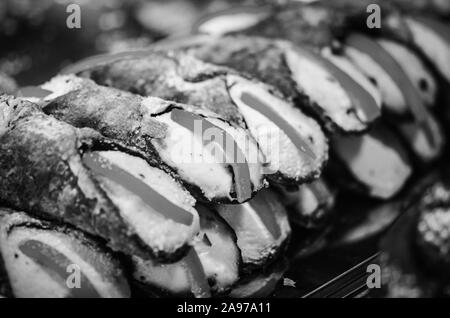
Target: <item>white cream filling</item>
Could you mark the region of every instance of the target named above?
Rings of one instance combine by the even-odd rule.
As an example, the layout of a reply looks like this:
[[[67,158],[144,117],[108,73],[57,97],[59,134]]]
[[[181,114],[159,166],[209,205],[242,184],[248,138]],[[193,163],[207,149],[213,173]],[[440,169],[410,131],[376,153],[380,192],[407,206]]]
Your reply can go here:
[[[230,191],[233,183],[232,176],[224,164],[209,151],[205,149],[201,140],[193,135],[191,131],[172,121],[168,113],[158,117],[158,121],[162,122],[168,125],[167,135],[164,139],[152,141],[162,160],[172,167],[176,168],[178,174],[185,180],[190,183],[199,187],[206,198],[211,199],[219,197],[223,197],[230,198]]]
[[[128,224],[135,230],[137,235],[147,244],[155,250],[160,250],[169,251],[191,241],[192,237],[199,229],[199,221],[197,212],[193,207],[195,200],[186,190],[171,177],[161,170],[150,166],[142,159],[117,151],[99,151],[98,154],[142,181],[154,190],[165,197],[171,202],[193,215],[193,223],[188,226],[178,223],[164,216],[164,211],[154,211],[153,208],[144,203],[141,198],[118,184],[103,176],[97,176],[105,190],[113,202],[119,209],[121,215]]]
[[[362,136],[350,136],[338,138],[334,144],[335,148],[342,160],[346,162],[347,167],[360,182],[368,186],[371,195],[376,197],[385,198],[389,198],[400,190],[413,171],[408,163],[406,163],[396,149],[384,143],[379,138],[370,133]]]
[[[226,15],[222,15],[214,17],[211,19],[206,21],[199,26],[198,30],[200,33],[204,33],[212,35],[224,35],[228,33],[237,31],[245,29],[250,27],[256,24],[267,16],[267,13],[261,12],[260,13],[254,12],[242,12],[240,13],[233,13]]]
[[[437,84],[433,76],[418,56],[404,45],[388,40],[383,39],[378,41],[383,48],[391,54],[391,55],[402,68],[421,96],[424,101],[427,105],[433,105],[436,98]],[[426,89],[421,88],[421,81],[426,81]]]
[[[157,264],[150,260],[145,261],[138,257],[132,255],[132,259],[134,266],[134,270],[133,275],[135,279],[144,283],[147,284],[156,286],[160,288],[176,294],[187,293],[190,291],[191,287],[189,277],[182,261],[171,264]]]
[[[380,109],[382,104],[381,100],[381,96],[379,91],[367,78],[349,59],[344,56],[337,55],[332,53],[331,49],[327,47],[322,50],[322,55],[352,78],[355,81],[372,96],[372,97]],[[359,118],[365,118],[366,116],[364,112],[358,108],[356,109]]]
[[[428,26],[412,18],[405,18],[406,23],[410,29],[415,43],[436,67],[447,80],[450,81],[450,44],[443,39],[438,33]]]
[[[22,298],[60,298],[67,297],[70,292],[63,284],[63,281],[58,282],[47,272],[39,265],[29,258],[19,250],[18,246],[20,242],[15,238],[18,231],[14,231],[10,236],[1,242],[2,252],[5,268],[8,273],[8,277],[15,297]],[[10,242],[12,242],[17,241],[13,246],[9,246]],[[14,255],[18,255],[17,259]]]
[[[275,239],[260,217],[258,213],[251,204],[247,202],[239,205],[217,205],[216,208],[220,216],[231,226],[237,237],[237,244],[240,249],[242,257],[244,263],[258,263],[263,259],[273,253],[288,236],[290,229],[285,211],[274,195],[268,190],[264,190],[264,192],[257,195],[253,200],[259,200],[259,196],[264,196],[270,201],[272,200],[274,205],[280,205],[274,216],[281,233],[279,238]]]
[[[245,203],[240,205],[221,205],[217,207],[219,213],[233,229],[237,236],[237,243],[241,251],[242,258],[244,263],[258,263],[265,254],[270,253],[275,244],[272,235],[249,203]]]
[[[360,130],[365,127],[357,118],[347,115],[347,110],[352,108],[352,102],[348,94],[333,75],[324,67],[315,61],[298,53],[294,49],[286,50],[285,57],[293,78],[302,92],[310,98],[312,102],[316,103],[319,107],[323,109],[326,115],[330,117],[336,124],[346,130]]]
[[[104,277],[104,272],[99,272],[87,261],[82,256],[75,253],[71,244],[83,244],[80,242],[74,242],[72,238],[67,237],[63,234],[28,228],[24,229],[19,229],[14,230],[2,244],[2,252],[8,274],[14,293],[16,297],[65,297],[70,294],[70,290],[67,286],[64,278],[59,282],[51,276],[37,263],[21,252],[19,245],[31,239],[39,241],[53,248],[58,251],[74,264],[78,266],[81,271],[95,288],[101,297],[122,297],[126,296],[106,277]],[[102,258],[102,265],[112,268],[113,264],[107,262],[107,258]],[[72,272],[68,270],[66,280]],[[90,251],[95,255],[96,251]],[[86,245],[82,248],[88,248]]]
[[[204,270],[207,277],[215,278],[219,289],[228,287],[235,283],[239,278],[238,258],[240,252],[237,248],[231,236],[226,231],[225,233],[219,228],[224,225],[209,224],[207,227],[203,227],[196,242],[195,242],[194,247],[199,257]],[[203,235],[206,234],[212,245],[208,246],[203,240]]]
[[[225,225],[215,224],[207,224],[202,226],[202,229],[194,243],[194,248],[199,258],[207,278],[215,278],[218,289],[223,289],[228,287],[235,283],[239,278],[238,258],[240,252],[237,248],[232,237],[219,228]],[[133,275],[138,280],[175,293],[188,293],[191,289],[191,284],[188,272],[185,267],[185,262],[182,260],[172,264],[157,264],[151,261],[144,261],[137,257],[133,257],[133,261],[135,268]],[[206,234],[211,244],[211,247],[203,241],[204,234]]]
[[[178,124],[171,119],[170,112],[155,118],[159,121],[167,124],[168,128],[167,134],[164,140],[154,140],[152,142],[160,155],[162,160],[172,167],[175,167],[179,175],[186,181],[199,187],[206,198],[211,199],[222,197],[230,197],[230,192],[233,186],[233,176],[230,172],[228,162],[233,162],[232,158],[224,158],[219,150],[218,146],[213,143],[205,147],[202,141],[188,129]],[[249,167],[251,183],[255,186],[260,186],[262,177],[261,164],[264,160],[261,157],[256,144],[244,130],[239,130],[230,126],[219,120],[212,118],[207,118],[211,123],[225,130],[236,142],[239,147],[242,151],[245,158],[239,158],[241,162],[247,161]],[[231,140],[224,140],[220,142],[227,148],[231,148]],[[210,136],[203,136],[207,140],[211,140]],[[215,149],[213,154],[211,149]]]
[[[290,177],[294,177],[303,176],[318,168],[327,158],[328,148],[326,138],[317,122],[303,114],[300,110],[271,94],[263,87],[247,80],[236,76],[228,76],[228,84],[232,98],[239,108],[245,119],[250,131],[257,141],[269,164],[266,168],[267,174],[274,173],[278,171]],[[299,151],[285,133],[275,123],[258,111],[242,102],[241,94],[246,91],[250,92],[272,107],[287,122],[294,128],[309,146],[316,156],[316,160],[309,158],[307,154],[300,154]],[[309,140],[309,136],[313,137],[314,143]]]
[[[98,151],[97,153],[102,157],[141,180],[147,185],[161,195],[166,197],[172,203],[190,212],[195,215],[196,213],[193,207],[197,201],[177,182],[173,178],[163,171],[157,168],[150,166],[144,159],[126,154],[126,153],[118,151]]]
[[[402,93],[398,86],[384,69],[368,55],[352,47],[345,47],[345,54],[366,76],[375,80],[383,101],[386,106],[395,112],[401,113],[406,110],[406,104]]]
[[[239,147],[247,162],[249,167],[251,181],[254,186],[259,185],[263,177],[262,172],[262,166],[265,162],[265,158],[253,136],[247,131],[243,129],[238,129],[230,125],[219,119],[215,118],[209,118],[208,120],[215,125],[224,130],[234,139],[238,147]],[[231,142],[229,139],[227,146],[231,148]],[[242,158],[238,158],[239,162],[243,162]],[[234,157],[237,157],[237,154],[233,154]],[[234,158],[232,157],[230,161]]]

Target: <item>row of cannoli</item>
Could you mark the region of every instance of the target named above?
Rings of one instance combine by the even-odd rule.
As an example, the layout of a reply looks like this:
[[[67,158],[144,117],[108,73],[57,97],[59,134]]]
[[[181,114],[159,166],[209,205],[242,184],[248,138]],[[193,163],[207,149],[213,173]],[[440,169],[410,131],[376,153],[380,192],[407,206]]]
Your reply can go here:
[[[358,16],[358,8],[343,1],[332,5],[327,2],[267,7],[254,26],[245,29],[227,28],[222,18],[220,34],[172,40],[145,50],[93,57],[65,69],[61,74],[41,86],[22,89],[16,98],[4,95],[0,101],[3,117],[0,123],[0,203],[48,223],[48,231],[58,231],[58,225],[82,232],[119,260],[129,284],[141,291],[201,297],[227,294],[235,296],[265,295],[274,287],[284,267],[279,263],[291,232],[290,222],[298,229],[324,230],[332,222],[335,193],[345,189],[385,200],[400,193],[411,176],[441,156],[445,138],[432,107],[439,101],[436,93],[443,79],[424,55],[387,33],[382,40],[353,32],[349,22]],[[41,242],[30,244],[34,253],[20,250],[25,242],[2,246],[5,288],[14,296],[43,296],[16,277],[30,268],[16,264],[33,258],[44,278],[50,266],[52,279],[62,273],[53,263],[66,263]],[[202,32],[218,17],[239,12],[235,9],[202,20],[197,28]],[[306,33],[287,31],[295,20]],[[88,289],[102,292],[94,278],[89,279]],[[318,27],[312,16],[333,22]],[[16,250],[20,260],[8,258],[9,249]],[[71,251],[58,251],[72,260]],[[6,220],[17,213],[8,210]],[[436,36],[440,46],[447,43]],[[68,292],[63,285],[60,297]],[[89,267],[81,271],[88,277]]]
[[[394,74],[392,81],[400,82],[403,91],[383,93],[382,89],[377,90],[365,77],[363,72],[355,67],[347,57],[336,54],[329,48],[320,48],[323,54],[312,54],[308,50],[291,45],[292,43],[310,47],[314,41],[307,39],[295,42],[282,32],[282,27],[275,36],[285,37],[292,42],[279,44],[275,41],[255,38],[203,39],[191,42],[180,39],[174,40],[175,46],[169,44],[169,48],[181,47],[198,57],[207,61],[230,66],[276,86],[286,99],[293,99],[295,104],[300,104],[307,115],[312,111],[327,131],[335,132],[332,126],[337,125],[350,133],[367,130],[380,113],[379,107],[382,100],[387,109],[403,109],[402,124],[394,128],[410,143],[410,147],[417,156],[426,161],[436,158],[442,150],[443,140],[439,125],[433,116],[423,107],[425,102],[432,104],[435,97],[436,85],[434,79],[424,67],[418,57],[411,53],[409,57],[413,62],[420,75],[407,73],[406,63],[400,63],[402,56],[393,61],[395,47],[390,54],[382,49],[384,57],[388,56],[388,65],[382,69],[389,71],[392,64],[397,66],[396,73],[400,73],[400,78]],[[164,87],[166,81],[156,83],[144,70],[155,72],[166,72],[170,67],[156,63],[147,62],[144,68],[141,64],[138,70],[128,71],[134,66],[149,60],[148,52],[140,52],[135,54],[120,54],[103,58],[92,59],[77,65],[65,72],[81,72],[87,69],[84,75],[93,78],[97,83],[109,85],[143,94],[155,94],[161,97],[189,103],[198,103],[196,96],[191,97],[192,93],[184,93],[185,87],[174,89]],[[385,157],[390,158],[390,148],[402,148],[397,137],[385,136],[371,132],[366,136],[359,138],[332,137],[332,142],[336,144],[332,149],[339,161],[347,161],[351,175],[360,174],[359,163],[345,158],[355,148],[363,148],[374,149],[373,144],[385,149],[386,140],[393,141],[393,146],[389,143]],[[363,176],[362,188],[369,188],[368,192],[384,198],[392,196],[399,191],[409,176],[410,172],[408,159],[405,159],[405,150],[401,149],[392,156],[395,160],[392,170],[398,174],[396,183],[386,189],[381,189],[389,180],[384,179],[380,182],[370,180],[371,176]],[[285,12],[303,14],[324,12],[333,15],[337,10],[329,4],[289,6],[285,9],[273,9],[272,17]],[[378,45],[366,37],[355,34],[351,40],[361,47]],[[321,32],[335,33],[328,27],[311,29],[310,38],[322,38]],[[145,83],[133,83],[132,75],[137,73],[146,78]],[[322,74],[322,85],[314,85],[308,78]],[[423,103],[412,83],[425,88],[423,92]],[[340,14],[345,17],[348,5],[344,1],[340,7]],[[298,62],[303,70],[313,69],[294,76]],[[318,105],[316,100],[333,95],[334,91],[336,95]],[[336,106],[335,101],[342,97],[342,108]],[[396,116],[387,116],[386,121],[393,126],[392,121]],[[241,93],[247,103],[256,101]],[[224,107],[213,107],[214,112],[223,112]],[[267,18],[263,22],[273,26],[271,18]],[[390,77],[384,73],[380,75],[375,72],[374,77]],[[362,60],[361,54],[356,54],[356,60]],[[319,89],[326,86],[327,95]],[[396,96],[400,94],[400,102],[396,104]],[[204,99],[212,98],[216,100],[221,97],[209,96]],[[410,106],[412,111],[405,111],[406,105]],[[284,23],[289,23],[289,19],[280,19]],[[262,29],[258,27],[263,36],[267,36]],[[394,100],[389,108],[388,99]],[[182,77],[199,76],[182,74]],[[367,120],[366,124],[362,123],[361,118]],[[310,22],[304,16],[305,24]],[[375,158],[369,154],[366,158]],[[172,85],[169,75],[168,82]],[[278,60],[274,65],[273,59]],[[285,132],[290,130],[283,127]],[[92,69],[89,65],[96,65]],[[384,126],[379,130],[386,130]]]
[[[277,89],[261,82],[241,75],[230,69],[204,63],[184,53],[162,52],[125,53],[97,58],[88,59],[66,69],[63,73],[74,73],[90,78],[98,84],[108,86],[146,96],[154,96],[207,109],[216,113],[224,119],[248,129],[255,139],[269,164],[265,169],[269,172],[269,177],[283,183],[298,183],[310,180],[318,176],[328,158],[327,140],[318,123],[300,110],[291,102],[281,96]]]
[[[198,105],[212,110],[230,121],[246,126],[255,139],[269,163],[265,168],[268,172],[268,179],[276,183],[291,185],[297,185],[307,181],[311,181],[319,176],[328,158],[328,139],[316,120],[310,117],[310,111],[297,108],[297,102],[284,96],[275,88],[233,73],[231,70],[199,62],[185,53],[147,52],[135,52],[88,59],[64,71],[68,73],[77,73],[89,77],[99,84],[110,86],[145,96],[152,95],[179,102]],[[338,154],[337,158],[345,162],[347,170],[356,170],[361,167],[351,161],[357,161],[361,158],[344,158],[349,152],[347,148],[362,149],[362,162],[376,158],[369,151],[378,152],[371,145],[381,144],[380,149],[384,150],[383,143],[387,143],[386,156],[393,157],[393,171],[399,175],[392,187],[384,189],[385,180],[371,180],[371,176],[358,176],[359,170],[350,172],[369,188],[369,193],[373,192],[375,196],[388,197],[395,195],[409,177],[410,171],[409,162],[402,157],[406,151],[401,143],[393,133],[376,134],[372,132],[360,138],[348,137],[336,137],[337,146],[330,150]],[[370,117],[367,122],[372,123],[379,115],[380,104],[366,104],[366,99],[357,98],[369,108],[374,107],[378,115]],[[354,118],[352,110],[338,110],[339,116],[343,116],[350,121]],[[350,92],[339,86],[339,94]],[[184,64],[192,66],[184,68],[176,66]],[[202,67],[215,69],[200,71]],[[185,74],[185,69],[194,74]],[[358,85],[347,77],[350,83]],[[359,92],[366,93],[359,86]],[[198,63],[199,67],[194,67],[193,63]],[[364,148],[359,144],[370,145]],[[401,148],[398,154],[395,147]],[[388,172],[385,177],[391,177]],[[388,193],[377,193],[384,191]]]
[[[270,296],[286,268],[286,262],[282,260],[261,271],[254,272],[237,283],[239,261],[238,256],[239,252],[233,242],[235,237],[226,232],[231,231],[222,220],[217,223],[216,216],[210,211],[205,218],[205,229],[203,236],[209,234],[212,240],[208,243],[199,244],[180,261],[169,264],[158,264],[151,260],[145,260],[132,255],[121,255],[113,252],[97,239],[72,227],[32,217],[28,214],[3,208],[0,212],[1,255],[0,260],[0,295],[4,297],[37,298],[127,298],[131,296],[165,295],[206,297],[211,296],[211,288],[215,294],[224,292],[225,287],[233,298]],[[204,256],[211,244],[219,244],[209,256]]]
[[[273,85],[305,111],[313,114],[328,134],[331,142],[331,153],[330,166],[338,165],[338,171],[346,170],[360,182],[349,184],[354,188],[362,188],[376,197],[389,198],[399,191],[410,177],[412,167],[434,161],[442,154],[445,140],[443,130],[435,114],[441,113],[448,79],[445,75],[449,51],[447,22],[436,16],[418,17],[415,11],[422,3],[412,3],[409,11],[402,3],[378,1],[383,11],[383,21],[397,20],[399,25],[408,25],[409,38],[399,37],[406,32],[384,27],[377,33],[364,26],[367,2],[329,1],[317,1],[312,4],[297,3],[284,6],[266,7],[240,7],[207,16],[196,25],[198,35],[190,38],[169,40],[156,45],[156,49],[177,49],[185,51],[203,60],[237,69]],[[364,118],[372,118],[368,123],[381,116],[375,105],[382,105],[382,116],[373,130],[369,124],[361,125]],[[254,16],[253,22],[237,28],[241,12]],[[430,33],[431,44],[428,38],[417,40],[421,35],[421,28]],[[356,132],[362,133],[368,130],[367,134],[357,137],[344,135]],[[348,170],[335,163],[340,161],[346,163]],[[381,175],[378,186],[372,175]],[[375,170],[365,175],[369,165]],[[385,163],[392,163],[390,172]],[[342,178],[344,187],[349,178]],[[361,155],[358,159],[355,153],[359,150]],[[387,172],[384,179],[381,171]]]
[[[275,193],[264,189],[250,201],[241,205],[214,205],[197,202],[186,189],[176,173],[163,165],[157,156],[136,144],[131,145],[117,137],[110,139],[90,128],[78,128],[45,114],[36,104],[3,94],[0,106],[4,115],[1,125],[0,148],[1,155],[0,189],[2,205],[27,213],[36,222],[43,222],[50,233],[57,232],[60,224],[72,231],[85,233],[90,240],[79,242],[80,245],[98,244],[109,253],[118,254],[124,265],[116,265],[113,269],[125,268],[126,277],[144,290],[151,289],[182,295],[193,295],[200,297],[228,293],[240,285],[241,278],[250,274],[259,280],[245,290],[245,294],[263,287],[267,282],[259,271],[275,261],[286,246],[290,232],[287,214]],[[68,296],[78,297],[97,296],[128,296],[115,292],[113,285],[102,294],[98,289],[87,294],[76,290],[74,295],[63,286],[61,290],[52,292],[51,287],[40,289],[27,288],[28,284],[36,284],[37,280],[22,280],[20,276],[30,270],[44,271],[37,277],[44,285],[55,286],[54,281],[47,281],[46,273],[51,271],[51,277],[64,275],[61,267],[71,261],[78,266],[78,258],[69,254],[57,270],[52,266],[60,262],[53,249],[48,250],[47,245],[53,240],[31,244],[31,252],[23,252],[20,246],[28,239],[9,245],[7,230],[1,248],[7,280],[2,285],[9,289],[9,294],[17,297]],[[155,99],[143,100],[132,94],[108,91],[111,97],[137,99],[137,104],[146,107],[153,105],[163,112],[167,107],[172,112],[180,111],[180,116],[194,115],[187,106]],[[148,117],[147,128],[157,134],[166,134],[168,124],[161,122],[159,127]],[[91,96],[99,100],[105,95],[90,91],[83,96],[86,100]],[[18,213],[11,210],[5,210],[5,222]],[[97,256],[93,251],[87,261],[95,262]],[[221,126],[228,123],[221,119],[214,118]],[[91,290],[96,281],[87,281],[88,286]],[[143,114],[139,111],[133,116],[139,120]],[[34,262],[39,269],[24,266]],[[80,266],[82,274],[90,269]],[[8,255],[20,255],[10,259]],[[147,134],[148,140],[154,135]]]

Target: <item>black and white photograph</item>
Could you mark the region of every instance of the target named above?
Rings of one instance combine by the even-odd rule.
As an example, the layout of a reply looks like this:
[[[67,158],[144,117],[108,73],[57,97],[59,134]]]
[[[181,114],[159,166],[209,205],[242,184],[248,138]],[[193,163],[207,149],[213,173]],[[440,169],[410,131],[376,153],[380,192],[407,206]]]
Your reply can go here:
[[[164,303],[167,314],[195,313],[202,316],[218,313],[279,313],[278,300],[297,307],[310,298],[450,298],[450,0],[0,0],[0,298],[0,302],[13,298],[132,298],[153,304]]]

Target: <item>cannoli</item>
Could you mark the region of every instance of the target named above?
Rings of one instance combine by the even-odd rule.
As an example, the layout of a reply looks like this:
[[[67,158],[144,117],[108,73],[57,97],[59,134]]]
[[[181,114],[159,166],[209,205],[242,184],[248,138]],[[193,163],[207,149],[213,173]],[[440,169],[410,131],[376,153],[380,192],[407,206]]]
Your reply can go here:
[[[269,79],[269,74],[275,74],[271,80],[279,82],[278,87],[288,95],[293,86],[288,83],[291,83],[283,74],[287,73],[286,67],[287,63],[283,63],[281,50],[275,41],[259,38],[226,37],[218,39],[207,39],[193,44],[193,50],[195,54],[211,62],[227,63],[227,65],[241,69],[249,69],[252,74],[265,73],[265,78]],[[412,149],[424,160],[434,159],[441,153],[443,145],[443,135],[437,122],[428,111],[419,105],[418,112],[425,111],[424,130],[421,125],[406,122],[398,128],[405,136],[411,135],[412,139],[410,143]],[[350,60],[339,54],[335,54],[328,48],[323,48],[321,60],[329,59],[329,64],[333,64],[335,68],[340,70],[344,73],[365,92],[365,100],[370,99],[377,105],[381,105],[381,97],[378,90]],[[390,197],[399,191],[412,173],[412,168],[403,146],[398,141],[394,135],[395,147],[389,147],[395,157],[401,159],[390,168],[404,167],[397,171],[402,177],[393,182],[398,184],[384,194],[371,194],[386,198]],[[325,85],[321,85],[314,82],[313,85],[317,85],[317,91],[320,96],[329,96],[330,89],[324,89]],[[334,123],[343,117],[350,117],[344,106],[340,112],[336,112],[337,116],[333,116]],[[329,110],[336,110],[336,98],[330,98]],[[336,137],[336,139],[355,140],[351,143],[355,145],[356,141],[370,138],[347,138]],[[370,164],[364,165],[366,171],[369,175]],[[377,187],[381,190],[384,186],[383,181]],[[374,185],[374,178],[370,183],[369,189]],[[278,70],[270,69],[274,65],[282,65],[274,67]],[[383,151],[379,156],[387,155]],[[345,163],[350,167],[353,163]],[[427,138],[431,134],[431,141]],[[394,171],[388,168],[389,173]],[[184,47],[189,47],[188,42]],[[394,154],[398,150],[400,154]],[[341,90],[346,93],[348,90]],[[379,173],[383,172],[379,168]],[[364,173],[362,169],[359,173]],[[374,108],[379,109],[379,106]]]
[[[327,60],[307,49],[297,47],[285,41],[268,39],[256,37],[234,36],[219,38],[203,36],[197,36],[188,41],[177,41],[173,40],[155,44],[156,49],[175,48],[182,49],[204,61],[230,67],[248,74],[279,89],[285,97],[290,99],[308,113],[312,113],[329,131],[337,131],[346,133],[361,132],[368,129],[371,123],[380,116],[380,103],[378,97],[368,93],[364,88]]]
[[[282,7],[276,10],[272,8],[271,13],[253,26],[241,29],[238,33],[286,39],[299,46],[329,47],[336,51],[345,51],[357,65],[379,85],[387,109],[403,110],[408,106],[411,110],[407,115],[413,115],[414,121],[408,120],[398,126],[398,131],[409,140],[411,148],[419,159],[426,162],[436,159],[440,155],[444,143],[441,130],[437,122],[421,104],[427,103],[418,96],[423,94],[427,98],[433,94],[433,83],[429,76],[421,74],[418,82],[402,68],[398,58],[392,50],[403,56],[399,59],[408,65],[407,70],[421,70],[425,68],[415,68],[409,63],[412,59],[416,66],[422,62],[410,52],[399,52],[398,47],[390,46],[383,51],[384,45],[366,45],[370,40],[366,38],[363,45],[360,37],[350,36],[351,47],[347,48],[333,39],[345,42],[346,35],[355,29],[364,32],[399,39],[411,46],[417,47],[428,59],[443,76],[447,73],[449,48],[446,40],[448,25],[436,18],[427,18],[400,14],[397,7],[401,7],[402,12],[410,12],[424,5],[419,2],[411,4],[411,10],[407,10],[405,3],[396,6],[396,2],[378,1],[374,2],[382,6],[383,14],[383,28],[379,30],[369,30],[365,24],[366,7],[373,2],[365,1],[356,2],[341,0]],[[297,24],[305,24],[301,32],[297,32],[298,28],[289,28]],[[311,34],[325,40],[318,43]],[[339,16],[340,18],[329,21],[331,16]],[[209,24],[218,18],[210,17]],[[225,30],[222,34],[233,33]],[[355,48],[363,49],[364,54]],[[374,66],[373,56],[377,61]],[[302,34],[296,37],[296,33]],[[428,38],[423,37],[428,34]]]
[[[420,52],[443,78],[450,82],[450,69],[448,61],[450,58],[450,44],[449,40],[450,28],[448,20],[443,19],[438,15],[447,15],[448,18],[450,4],[445,0],[439,5],[431,0],[426,6],[422,0],[416,1],[367,1],[363,2],[359,1],[347,1],[330,1],[319,6],[328,8],[328,10],[338,12],[345,17],[347,28],[347,32],[356,29],[363,32],[386,36],[399,40],[416,49]],[[368,4],[375,4],[380,6],[382,10],[381,19],[381,28],[369,29],[366,24],[366,9]]]
[[[400,191],[412,175],[413,169],[407,151],[398,137],[387,127],[381,123],[376,126],[367,134],[360,136],[336,136],[332,142],[333,156],[330,161],[329,172],[332,180],[342,188],[351,189],[361,193],[364,193],[376,198],[387,199],[392,197]]]
[[[447,15],[448,18],[450,4],[446,1],[442,1],[442,5],[438,5],[431,0],[426,6],[423,1],[367,1],[363,2],[347,1],[330,1],[318,6],[323,7],[327,7],[329,11],[333,11],[345,16],[347,30],[356,29],[369,33],[386,35],[404,42],[418,50],[425,56],[439,74],[448,81],[450,81],[450,69],[448,61],[450,58],[450,42],[449,40],[450,28],[448,20],[443,19],[438,15]],[[366,21],[366,9],[368,4],[377,4],[382,8],[381,21],[382,27],[374,30],[367,28]],[[302,8],[300,11],[306,10]]]
[[[173,176],[158,168],[150,166],[145,159],[145,155],[122,144],[106,139],[96,132],[88,128],[79,129],[41,113],[34,104],[7,96],[1,96],[0,106],[6,115],[1,127],[6,127],[0,136],[0,201],[33,214],[71,224],[89,233],[103,238],[113,250],[137,254],[144,259],[155,257],[161,260],[173,260],[181,257],[199,230],[199,221],[197,212],[194,207],[196,201]]]
[[[371,39],[361,34],[355,33],[346,38],[346,46],[342,48],[342,54],[348,57],[373,83],[380,91],[386,110],[397,115],[403,115],[409,111],[419,111],[416,104],[422,101],[422,103],[429,107],[434,105],[436,101],[437,87],[436,81],[432,73],[421,59],[413,50],[398,42],[385,38]]]
[[[136,281],[148,288],[153,287],[162,292],[180,296],[192,295],[196,297],[207,297],[227,293],[239,279],[240,275],[241,255],[236,243],[236,237],[231,228],[215,213],[205,206],[197,206],[200,216],[201,230],[188,255],[178,262],[171,264],[159,264],[151,260],[143,260],[136,256],[132,256],[133,276]]]
[[[104,136],[118,140],[147,154],[147,160],[153,165],[172,170],[183,180],[186,187],[202,199],[217,202],[243,202],[249,200],[255,192],[265,186],[263,171],[264,157],[255,141],[248,131],[235,124],[226,122],[207,110],[179,104],[150,97],[146,98],[112,88],[99,86],[90,80],[69,75],[56,77],[40,87],[49,95],[41,98],[44,112],[79,128],[88,127],[101,132]],[[204,171],[208,171],[207,177]]]
[[[291,232],[287,213],[277,195],[269,189],[265,189],[259,193],[249,202],[239,205],[218,205],[214,208],[220,216],[226,221],[233,230],[237,238],[237,245],[241,252],[244,269],[244,271],[250,271],[256,268],[261,268],[280,254],[286,246]]]
[[[130,290],[121,266],[111,252],[107,250],[94,240],[81,232],[67,226],[58,225],[32,218],[26,214],[2,209],[0,220],[0,253],[7,279],[13,296],[19,298],[61,298],[74,297],[91,298],[104,297],[121,298],[130,296]]]
[[[327,158],[327,140],[318,123],[307,116],[288,101],[280,96],[274,88],[239,75],[229,69],[207,64],[185,54],[181,53],[143,51],[138,53],[131,53],[92,59],[75,65],[64,72],[69,73],[78,73],[93,80],[99,84],[110,86],[146,96],[150,95],[206,108],[215,112],[226,120],[246,126],[255,138],[269,163],[266,168],[268,177],[277,182],[298,184],[318,177]]]

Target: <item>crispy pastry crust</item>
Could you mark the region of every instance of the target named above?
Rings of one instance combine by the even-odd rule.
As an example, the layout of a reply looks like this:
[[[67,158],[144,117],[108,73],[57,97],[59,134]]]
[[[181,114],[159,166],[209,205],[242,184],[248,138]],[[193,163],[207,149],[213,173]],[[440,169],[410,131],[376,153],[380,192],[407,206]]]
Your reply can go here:
[[[213,66],[202,62],[186,54],[169,52],[149,52],[147,57],[143,58],[126,58],[103,65],[93,66],[91,70],[84,71],[79,75],[91,78],[98,84],[113,87],[144,96],[153,96],[180,103],[203,107],[220,115],[223,119],[243,125],[243,118],[229,96],[226,81],[226,75],[235,73],[227,68]]]

